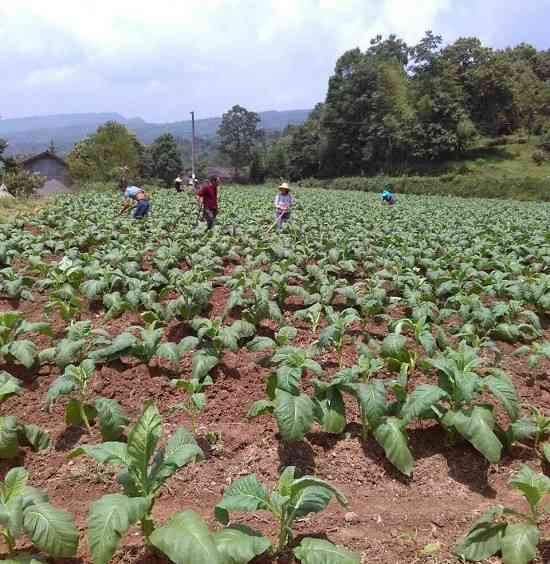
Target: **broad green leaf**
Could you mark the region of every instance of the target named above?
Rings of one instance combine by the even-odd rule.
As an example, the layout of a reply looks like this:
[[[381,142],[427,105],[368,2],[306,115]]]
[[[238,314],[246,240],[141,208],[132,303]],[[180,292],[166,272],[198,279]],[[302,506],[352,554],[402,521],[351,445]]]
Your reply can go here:
[[[15,394],[22,392],[21,381],[5,371],[0,371],[0,404],[9,397]]]
[[[249,344],[248,342],[247,348],[252,352],[261,352],[272,349],[277,345],[272,339],[265,337],[255,337]]]
[[[196,337],[192,336],[188,336],[181,340],[178,346],[178,350],[180,354],[189,352],[194,349],[199,345],[199,341]]]
[[[536,434],[538,430],[537,425],[530,419],[519,419],[513,422],[510,427],[512,438],[512,442],[519,441],[524,441],[533,438]]]
[[[69,426],[78,426],[85,424],[82,414],[80,401],[76,399],[70,399],[66,406],[65,413],[65,423]],[[85,403],[82,407],[89,422],[90,422],[95,418],[96,414],[95,408]]]
[[[150,498],[131,498],[118,494],[104,495],[100,500],[96,501],[91,504],[88,520],[88,543],[94,564],[108,564],[122,539],[127,533],[130,527],[143,518],[149,510],[151,503]]]
[[[360,564],[360,556],[338,545],[335,545],[323,539],[311,538],[304,538],[298,547],[293,551],[296,558],[303,564]]]
[[[32,323],[25,321],[23,321],[20,327],[20,333],[35,333],[40,334],[46,336],[53,337],[53,333],[52,328],[50,324],[45,322],[38,322]]]
[[[472,526],[467,534],[456,547],[456,553],[467,560],[477,562],[485,560],[489,558],[501,550],[502,539],[506,528],[506,523],[495,523],[494,518],[502,514],[504,508],[500,507],[493,507],[483,514]]]
[[[58,367],[63,368],[71,364],[79,361],[81,353],[86,343],[86,340],[75,340],[64,339],[58,343],[56,350],[55,362]]]
[[[149,462],[153,454],[162,433],[162,421],[158,410],[155,404],[151,401],[146,401],[143,413],[134,426],[129,434],[127,452],[128,457],[139,473],[141,479],[144,483],[147,479]]]
[[[535,473],[528,465],[522,465],[520,471],[514,476],[510,482],[510,486],[524,494],[530,506],[534,509],[536,509],[545,496],[550,492],[550,478],[542,474]]]
[[[123,436],[124,430],[129,421],[125,415],[119,403],[115,400],[103,398],[98,398],[95,402],[95,409],[97,413],[98,420],[100,427],[103,441],[117,441]]]
[[[17,420],[15,416],[0,416],[0,459],[8,459],[13,458],[17,455],[18,447]]]
[[[8,503],[11,499],[24,494],[28,478],[28,473],[24,467],[16,467],[9,470],[5,477],[3,482],[0,482],[0,498],[4,503]]]
[[[408,446],[407,436],[403,430],[404,422],[392,417],[388,417],[378,426],[374,430],[374,437],[378,443],[382,446],[389,461],[405,475],[411,476],[414,464],[414,460]]]
[[[118,359],[131,351],[137,344],[137,340],[131,333],[123,333],[116,336],[111,345],[95,351],[90,354],[91,359],[96,361],[107,362]]]
[[[346,426],[346,412],[344,400],[341,393],[338,389],[328,388],[326,399],[322,402],[323,414],[323,430],[328,433],[339,434],[343,432]]]
[[[282,366],[276,370],[277,380],[277,387],[282,390],[295,395],[299,394],[302,371],[300,368],[288,366]]]
[[[409,354],[406,348],[407,343],[406,338],[401,335],[391,334],[386,337],[382,343],[380,354],[381,354],[382,358],[393,359],[397,361],[405,363],[409,361]]]
[[[207,525],[197,513],[189,510],[176,514],[164,525],[156,529],[150,537],[151,543],[175,564],[226,564],[226,560],[219,552],[213,538],[208,529]]]
[[[71,458],[75,458],[84,454],[85,455],[101,463],[109,463],[120,466],[127,466],[131,463],[128,454],[128,447],[125,443],[117,442],[105,442],[97,445],[84,445],[73,450],[70,455]]]
[[[50,386],[47,393],[47,401],[49,405],[53,402],[61,395],[69,394],[76,389],[76,383],[65,375],[62,375],[55,380]]]
[[[23,365],[28,369],[32,368],[38,355],[38,351],[35,344],[33,342],[26,340],[18,340],[10,345],[9,349],[9,353]]]
[[[493,431],[494,425],[494,418],[489,410],[481,407],[475,407],[469,415],[462,412],[457,412],[449,411],[445,416],[442,421],[445,425],[449,425],[453,427],[482,454],[486,457],[489,462],[495,464],[500,461],[502,448],[502,444]]]
[[[550,463],[550,443],[544,443],[543,446],[543,453],[546,459],[546,461]]]
[[[48,503],[43,502],[32,505],[25,510],[24,517],[24,528],[31,539],[34,545],[53,557],[62,558],[70,558],[76,556],[79,538],[79,534],[74,521],[74,517],[69,513],[61,509],[56,508]]]
[[[247,414],[247,417],[252,418],[264,415],[273,413],[275,407],[273,402],[268,400],[257,400],[251,407]]]
[[[274,415],[277,420],[279,430],[281,434],[283,441],[288,443],[302,440],[307,432],[309,432],[314,422],[314,405],[312,400],[306,394],[294,395],[290,394],[282,390],[276,390]]]
[[[249,512],[261,509],[267,509],[269,501],[268,494],[264,487],[254,474],[235,480],[225,491],[221,502],[216,505],[215,510],[216,519],[221,523],[225,525],[229,522],[229,511],[238,511]]]
[[[401,416],[408,424],[414,419],[419,417],[426,412],[433,406],[443,399],[447,398],[448,394],[442,389],[440,387],[428,384],[421,384],[414,389],[407,397],[407,399],[401,411]]]
[[[321,479],[314,476],[304,476],[304,477],[294,480],[290,487],[290,492],[293,499],[294,497],[305,488],[314,487],[321,488],[330,491],[331,493],[343,507],[347,506],[348,502],[345,496],[336,488],[329,483]]]
[[[360,404],[362,413],[366,418],[368,423],[371,428],[376,428],[380,423],[387,410],[386,390],[384,384],[381,380],[375,380],[366,384],[360,384],[356,387],[358,399]]]
[[[198,352],[193,356],[192,377],[201,380],[207,376],[211,371],[215,367],[216,367],[219,361],[217,357]]]
[[[157,357],[165,359],[174,364],[178,364],[180,360],[180,352],[177,345],[174,343],[169,342],[165,343],[162,343],[158,348],[156,352]]]
[[[31,446],[35,451],[43,450],[49,448],[51,441],[49,434],[41,429],[37,426],[33,424],[25,424],[22,429],[26,439]]]
[[[213,534],[213,539],[218,551],[224,560],[224,564],[247,564],[256,557],[265,553],[271,547],[271,542],[262,535],[243,525],[234,525],[219,532]]]
[[[483,383],[489,390],[500,402],[506,411],[511,420],[513,421],[517,420],[520,414],[520,404],[516,389],[513,383],[510,379],[504,372],[493,370],[492,374],[483,379]]]
[[[503,564],[527,564],[533,560],[536,556],[539,539],[539,532],[536,525],[526,522],[524,523],[512,523],[507,526],[501,545]]]

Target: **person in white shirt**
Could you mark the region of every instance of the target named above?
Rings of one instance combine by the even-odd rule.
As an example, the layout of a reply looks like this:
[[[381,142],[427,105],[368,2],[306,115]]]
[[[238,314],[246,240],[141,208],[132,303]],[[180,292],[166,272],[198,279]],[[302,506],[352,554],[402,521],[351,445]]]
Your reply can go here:
[[[275,199],[277,226],[277,231],[282,232],[285,223],[290,219],[291,213],[291,208],[295,201],[293,197],[290,193],[290,189],[288,183],[284,182],[279,187],[279,192]]]

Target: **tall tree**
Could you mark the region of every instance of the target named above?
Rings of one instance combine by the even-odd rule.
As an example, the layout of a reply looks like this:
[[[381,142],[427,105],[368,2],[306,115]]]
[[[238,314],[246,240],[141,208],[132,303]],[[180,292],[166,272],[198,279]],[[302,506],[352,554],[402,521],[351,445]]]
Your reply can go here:
[[[67,156],[67,161],[72,178],[78,181],[112,181],[118,179],[121,166],[127,166],[130,180],[139,174],[142,149],[137,137],[124,126],[114,121],[110,121],[99,127],[96,133],[89,136],[75,145],[74,150]]]
[[[220,138],[220,152],[227,155],[233,168],[238,171],[251,163],[258,143],[262,138],[262,130],[258,128],[260,122],[260,118],[255,112],[249,111],[240,105],[236,105],[227,112],[222,115],[222,122],[218,130],[218,134]]]
[[[175,139],[172,134],[167,133],[160,136],[153,142],[149,149],[149,152],[152,164],[152,176],[163,180],[166,185],[170,186],[181,171],[183,167],[182,155],[179,147]]]

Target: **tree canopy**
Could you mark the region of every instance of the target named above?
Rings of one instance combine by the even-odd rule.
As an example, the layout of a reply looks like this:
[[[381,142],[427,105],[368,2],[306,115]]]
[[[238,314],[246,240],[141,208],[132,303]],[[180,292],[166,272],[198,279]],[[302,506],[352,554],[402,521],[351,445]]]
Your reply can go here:
[[[338,60],[329,82],[325,102],[317,106],[303,125],[290,128],[270,148],[266,157],[268,175],[279,176],[284,171],[293,179],[315,176],[332,176],[397,172],[420,163],[444,159],[464,152],[478,135],[494,137],[522,130],[540,135],[550,125],[550,51],[538,51],[527,43],[501,51],[484,46],[478,38],[462,38],[444,47],[442,37],[428,32],[417,45],[410,46],[393,34],[388,37],[376,36],[367,50],[354,49],[346,52]]]

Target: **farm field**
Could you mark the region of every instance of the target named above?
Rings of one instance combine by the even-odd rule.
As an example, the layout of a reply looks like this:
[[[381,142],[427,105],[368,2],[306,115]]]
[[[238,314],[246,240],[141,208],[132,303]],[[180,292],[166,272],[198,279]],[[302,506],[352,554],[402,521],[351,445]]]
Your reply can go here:
[[[197,206],[191,195],[159,190],[153,193],[151,218],[142,224],[118,215],[120,195],[104,193],[64,195],[34,215],[16,215],[0,225],[0,401],[0,479],[15,467],[25,467],[31,485],[47,492],[53,505],[74,514],[80,538],[75,559],[44,557],[44,561],[67,563],[109,562],[112,525],[87,537],[89,507],[109,493],[108,503],[132,508],[134,523],[112,547],[112,562],[130,564],[171,562],[160,551],[146,545],[145,533],[154,545],[182,555],[186,549],[173,540],[192,526],[211,544],[211,558],[181,562],[247,562],[246,554],[260,564],[293,562],[292,548],[304,564],[459,562],[454,546],[486,509],[500,504],[526,512],[527,504],[508,483],[525,466],[546,474],[545,431],[532,416],[534,408],[550,417],[550,204],[403,196],[394,207],[383,207],[374,194],[306,189],[296,191],[298,206],[284,234],[272,232],[274,192],[265,188],[222,187],[218,225],[211,234],[196,224]],[[307,498],[296,511],[291,535],[264,507],[283,507],[291,484]],[[266,536],[280,554],[271,556],[266,542],[239,528],[239,540],[216,537],[227,521],[244,524]],[[537,563],[550,561],[550,520],[541,516]],[[356,554],[357,560],[339,548],[333,560],[304,538],[325,539]],[[295,483],[287,470],[277,493],[267,502],[253,473],[270,493],[287,467],[295,467]],[[15,548],[34,553],[28,536],[21,536]],[[173,515],[193,509],[171,527],[158,531]],[[167,447],[149,470],[157,440]],[[150,519],[138,505],[154,498]],[[0,557],[8,558],[8,545],[0,543]],[[300,482],[299,477],[308,475],[323,481]],[[237,499],[239,486],[249,500]]]

